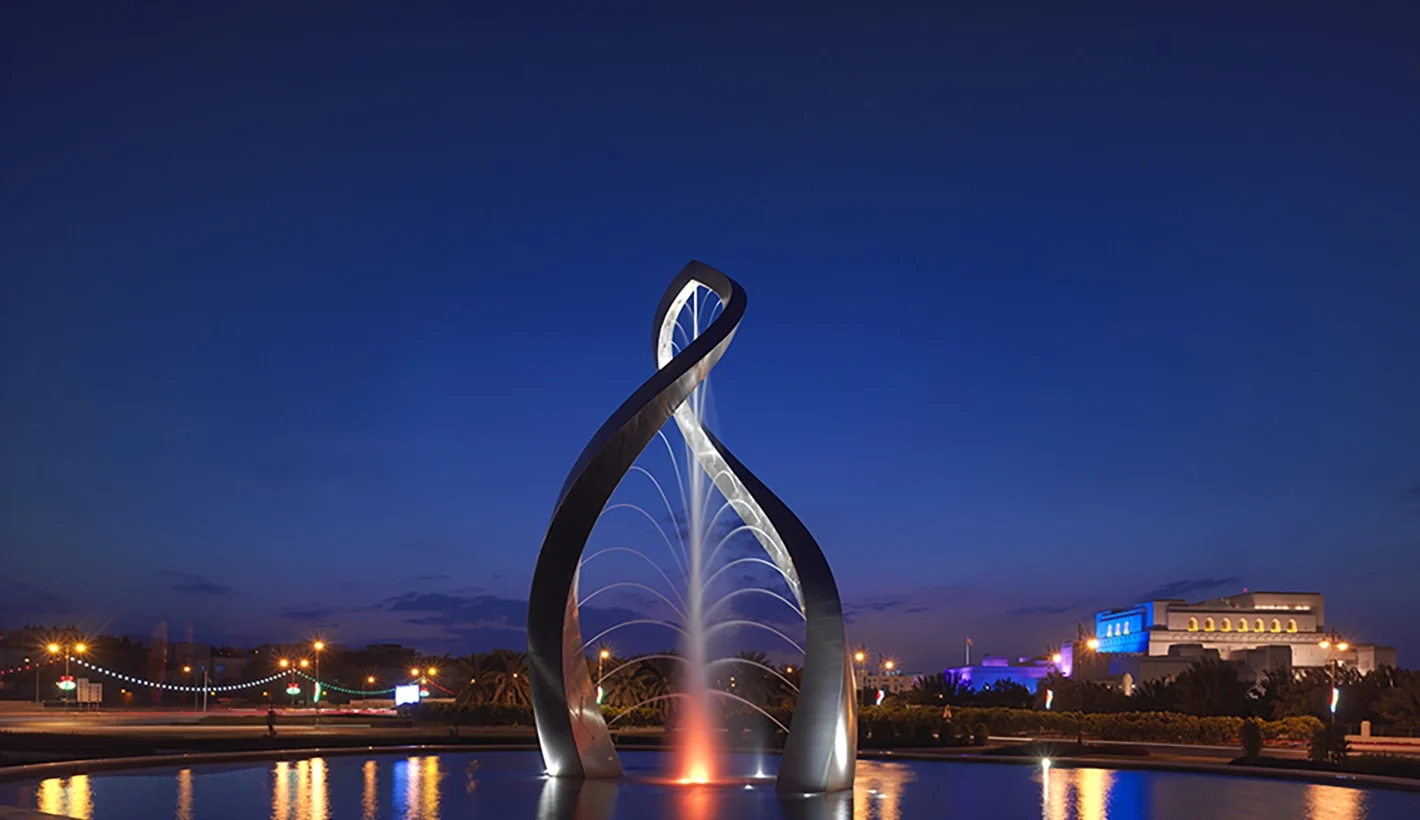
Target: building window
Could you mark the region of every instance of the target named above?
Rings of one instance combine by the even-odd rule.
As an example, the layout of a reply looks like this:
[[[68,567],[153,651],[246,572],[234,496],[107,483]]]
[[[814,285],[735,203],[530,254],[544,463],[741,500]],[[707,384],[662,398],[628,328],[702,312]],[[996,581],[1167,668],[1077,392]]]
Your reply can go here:
[[[1130,627],[1128,622],[1123,623],[1123,635],[1130,635]]]
[[[1295,619],[1289,619],[1287,623],[1287,632],[1291,633],[1295,633],[1298,631],[1298,627],[1297,623]]]
[[[1197,617],[1189,617],[1187,624],[1187,631],[1192,632],[1197,632],[1199,629],[1199,623]]]
[[[1209,617],[1204,619],[1203,630],[1206,632],[1211,632],[1215,631],[1215,623],[1213,618]]]
[[[1228,618],[1222,618],[1220,626],[1220,631],[1225,632],[1232,632],[1232,621]],[[1239,630],[1245,630],[1246,626],[1245,620],[1240,622]]]
[[[1259,632],[1265,632],[1266,628],[1264,622],[1261,618],[1257,618],[1255,622],[1254,627],[1254,631]]]
[[[1274,618],[1271,622],[1270,627],[1270,631],[1274,633],[1278,633],[1282,631],[1281,623],[1279,619]]]

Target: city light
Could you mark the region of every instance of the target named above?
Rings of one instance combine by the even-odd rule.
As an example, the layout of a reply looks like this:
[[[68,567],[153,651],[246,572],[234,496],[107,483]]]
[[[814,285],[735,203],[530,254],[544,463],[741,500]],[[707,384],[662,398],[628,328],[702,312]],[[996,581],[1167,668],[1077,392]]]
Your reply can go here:
[[[435,676],[438,671],[436,667],[429,667],[427,670],[427,675],[431,676]]]
[[[1337,644],[1337,650],[1343,652],[1347,651],[1349,648],[1349,644],[1344,641]]]
[[[308,668],[310,664],[309,659],[302,658],[299,663],[301,668]]]
[[[789,674],[793,672],[793,666],[786,666],[785,669],[785,674]]]
[[[1329,649],[1332,643],[1328,640],[1324,639],[1318,643],[1318,647],[1325,649]]]
[[[601,649],[599,655],[600,659],[603,660],[609,659],[611,654],[608,649]]]
[[[891,671],[895,668],[895,661],[888,659],[884,665],[886,670]]]
[[[410,668],[409,672],[411,676],[417,676],[420,674],[420,670],[417,668]]]
[[[855,652],[854,658],[855,662],[862,663],[865,659],[865,653],[861,651]]]
[[[318,652],[323,650],[325,647],[324,641],[316,640],[313,645],[314,650]]]
[[[60,650],[60,646],[55,643],[50,643],[47,647],[47,651],[51,654],[57,654]]]
[[[1097,638],[1091,637],[1086,643],[1087,647],[1091,650],[1097,650],[1099,646],[1099,642]]]
[[[1052,663],[1058,666],[1063,662],[1063,655],[1057,652],[1052,655],[1051,658]]]
[[[372,685],[376,682],[374,676],[367,676],[366,683]]]
[[[74,646],[74,651],[78,654],[82,654],[86,652],[87,646],[83,643],[79,643]]]
[[[279,660],[279,667],[284,669],[289,667],[290,663],[288,659],[283,658]]]
[[[191,671],[191,667],[185,665],[182,670],[185,674],[190,673]]]

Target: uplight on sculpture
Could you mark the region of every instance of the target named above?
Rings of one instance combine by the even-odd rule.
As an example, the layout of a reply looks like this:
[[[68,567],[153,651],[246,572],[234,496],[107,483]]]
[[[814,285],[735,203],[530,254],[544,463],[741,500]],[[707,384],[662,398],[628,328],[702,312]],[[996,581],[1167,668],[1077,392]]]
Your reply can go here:
[[[786,581],[806,622],[806,638],[799,692],[776,783],[782,792],[824,792],[850,788],[853,780],[857,739],[853,672],[846,644],[840,597],[828,563],[806,526],[703,425],[689,400],[726,350],[747,307],[741,286],[716,269],[693,260],[676,276],[662,298],[654,319],[652,340],[657,370],[605,422],[581,454],[563,486],[541,548],[530,593],[528,639],[532,697],[540,745],[548,773],[559,777],[592,778],[620,776],[621,766],[602,714],[586,658],[576,599],[577,572],[589,535],[615,488],[650,441],[673,417],[698,467],[731,506]],[[713,292],[723,309],[677,351],[675,335],[680,312],[703,288]],[[701,782],[710,776],[709,763],[697,760],[693,749],[684,782]]]

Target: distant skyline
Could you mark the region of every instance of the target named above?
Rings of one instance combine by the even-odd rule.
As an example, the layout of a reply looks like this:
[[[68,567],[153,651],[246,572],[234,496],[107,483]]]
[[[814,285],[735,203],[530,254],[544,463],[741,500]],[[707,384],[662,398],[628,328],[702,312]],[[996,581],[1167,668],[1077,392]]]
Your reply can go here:
[[[145,636],[159,625],[209,643],[301,640],[318,628],[342,643],[396,641],[435,652],[520,646],[532,565],[558,490],[587,438],[652,369],[649,325],[662,288],[691,257],[721,268],[749,291],[746,319],[712,380],[713,430],[808,524],[832,562],[850,617],[850,636],[920,672],[958,663],[968,634],[977,654],[1029,655],[1068,637],[1096,609],[1134,604],[1161,589],[1194,601],[1251,588],[1325,592],[1328,622],[1360,641],[1396,645],[1403,665],[1420,666],[1420,335],[1420,57],[1414,4],[1143,8],[1129,3],[1088,9],[1041,2],[984,8],[862,12],[757,7],[753,16],[661,5],[635,14],[351,4],[337,16],[291,7],[42,5],[1,8],[0,267],[6,274],[0,319],[0,628],[54,622]],[[642,598],[607,593],[589,623],[649,610]],[[631,520],[608,519],[600,536],[656,546]],[[661,647],[670,639],[638,631],[619,638],[628,649]]]

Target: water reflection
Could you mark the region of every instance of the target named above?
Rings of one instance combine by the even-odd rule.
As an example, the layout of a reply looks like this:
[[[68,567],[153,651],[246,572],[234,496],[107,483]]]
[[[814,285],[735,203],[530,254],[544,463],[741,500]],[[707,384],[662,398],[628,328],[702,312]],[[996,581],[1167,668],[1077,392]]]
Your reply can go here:
[[[1307,820],[1362,820],[1366,817],[1365,800],[1365,793],[1355,789],[1321,785],[1308,785],[1305,795],[1306,813]]]
[[[36,809],[42,812],[87,820],[93,815],[93,805],[89,777],[85,775],[76,775],[69,778],[52,778],[42,781],[36,789]]]
[[[1041,812],[1043,820],[1068,820],[1073,817],[1079,820],[1108,820],[1108,811],[1111,791],[1114,786],[1116,773],[1108,770],[1094,769],[1060,769],[1043,764],[1039,774],[1041,786]]]
[[[367,760],[362,767],[363,779],[362,808],[362,820],[377,820],[378,814],[378,766],[375,760]]]
[[[177,774],[177,791],[176,820],[193,820],[193,777],[191,769],[182,769]]]
[[[619,785],[617,781],[596,779],[583,781],[567,778],[547,778],[538,801],[537,820],[606,820],[614,814]]]
[[[329,805],[329,791],[326,762],[322,757],[298,761],[293,765],[286,761],[278,761],[273,768],[272,807],[272,820],[330,820]]]
[[[901,800],[904,786],[915,779],[915,773],[909,766],[898,763],[863,760],[858,762],[852,793],[852,820],[901,820]]]
[[[404,760],[395,762],[393,768],[394,800],[396,813],[409,820],[440,820],[440,780],[442,776],[440,769],[441,762],[438,756],[413,756]]]

